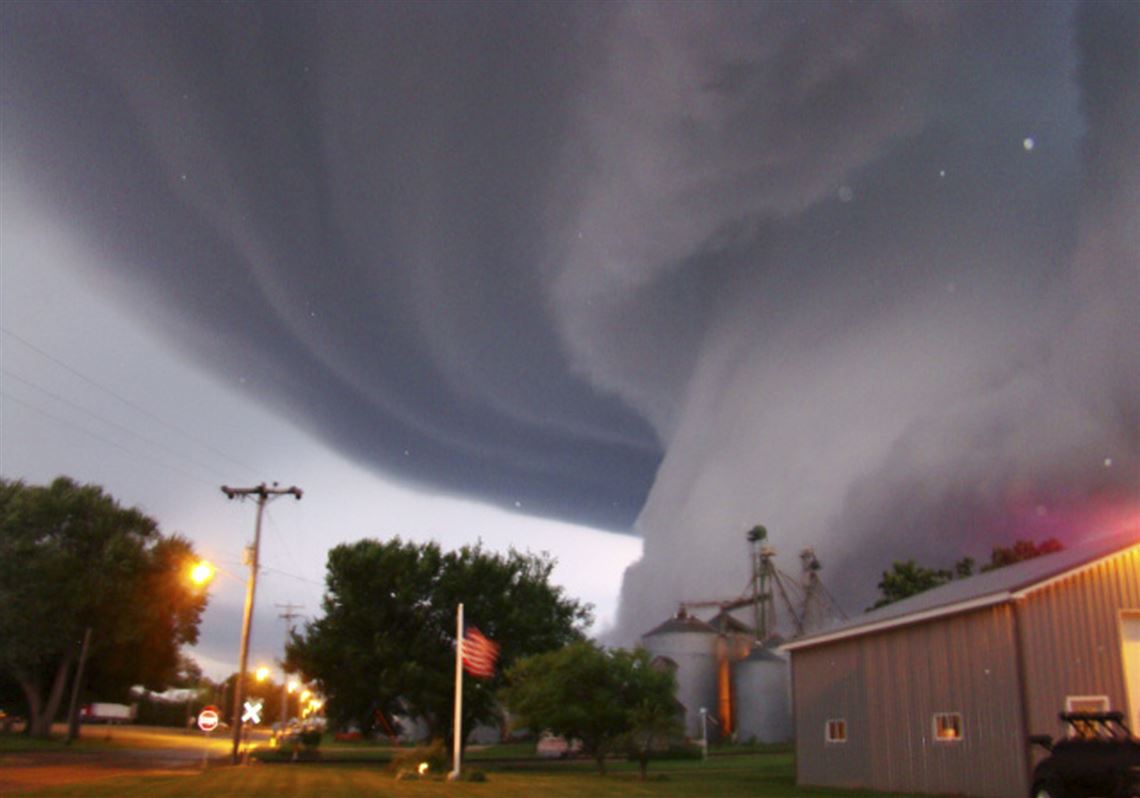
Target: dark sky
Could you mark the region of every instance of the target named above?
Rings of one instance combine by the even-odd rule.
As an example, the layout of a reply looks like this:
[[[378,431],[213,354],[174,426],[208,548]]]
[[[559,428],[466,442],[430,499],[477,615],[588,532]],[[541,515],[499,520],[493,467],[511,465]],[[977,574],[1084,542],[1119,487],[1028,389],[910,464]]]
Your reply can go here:
[[[14,180],[43,196],[113,263],[115,291],[160,334],[174,337],[188,357],[245,378],[249,390],[363,462],[418,481],[609,527],[629,528],[649,485],[661,449],[648,425],[611,393],[600,391],[573,373],[542,299],[544,233],[552,221],[544,201],[557,191],[569,87],[581,65],[573,18],[551,18],[555,6],[224,4],[133,4],[19,5],[4,9],[4,155]]]
[[[743,530],[764,522],[789,557],[802,545],[816,545],[834,591],[854,608],[869,600],[878,572],[902,555],[949,561],[1022,536],[1070,538],[1136,523],[1140,480],[1140,5],[1105,3],[534,3],[43,4],[10,2],[0,8],[4,225],[29,245],[6,257],[4,270],[26,268],[34,238],[25,219],[49,219],[87,254],[74,290],[96,293],[177,355],[359,465],[424,489],[644,537],[644,557],[625,577],[620,634],[629,637],[671,610],[677,600],[735,595],[745,581]],[[34,319],[14,333],[40,341]]]

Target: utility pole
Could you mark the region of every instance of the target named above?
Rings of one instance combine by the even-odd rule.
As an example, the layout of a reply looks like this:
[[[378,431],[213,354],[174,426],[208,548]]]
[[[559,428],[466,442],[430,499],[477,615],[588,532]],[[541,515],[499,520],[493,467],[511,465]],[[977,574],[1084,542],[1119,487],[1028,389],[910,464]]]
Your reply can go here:
[[[302,490],[294,486],[284,489],[278,488],[276,482],[269,488],[263,483],[253,488],[233,488],[226,486],[221,487],[222,492],[230,499],[239,498],[256,497],[258,507],[256,517],[254,542],[252,547],[248,549],[249,555],[250,574],[247,582],[240,649],[239,666],[233,699],[232,723],[233,731],[233,741],[232,758],[235,765],[240,761],[240,747],[242,736],[243,715],[242,706],[244,699],[246,673],[248,664],[249,642],[259,561],[260,538],[263,510],[270,499],[285,495],[293,495],[296,500],[302,499]]]
[[[80,655],[72,688],[68,712],[68,730],[66,742],[69,746],[79,735],[79,715],[78,698],[83,679],[92,633],[92,627],[87,625],[83,638]]]
[[[277,616],[286,621],[286,646],[294,627],[293,622],[294,618],[301,617],[299,613],[294,612],[294,610],[304,609],[303,605],[296,605],[288,602],[284,604],[274,604],[277,608],[285,610]],[[281,701],[280,723],[282,732],[284,732],[287,720],[288,694],[288,679],[284,669],[284,658],[282,671],[283,675]]]

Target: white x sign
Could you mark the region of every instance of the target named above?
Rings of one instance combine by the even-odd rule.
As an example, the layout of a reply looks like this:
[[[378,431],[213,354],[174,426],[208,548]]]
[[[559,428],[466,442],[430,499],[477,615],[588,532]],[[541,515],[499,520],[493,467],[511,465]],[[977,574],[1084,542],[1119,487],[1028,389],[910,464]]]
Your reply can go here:
[[[263,706],[263,702],[259,699],[255,700],[244,702],[244,709],[242,721],[250,723],[254,725],[260,723],[260,719]]]

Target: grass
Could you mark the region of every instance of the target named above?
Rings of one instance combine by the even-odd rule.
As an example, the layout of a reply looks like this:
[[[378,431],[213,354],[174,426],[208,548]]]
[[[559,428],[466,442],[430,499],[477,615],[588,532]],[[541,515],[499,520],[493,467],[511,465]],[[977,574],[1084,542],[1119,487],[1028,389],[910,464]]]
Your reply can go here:
[[[0,734],[0,754],[7,753],[16,753],[34,751],[67,751],[69,747],[63,736],[54,736],[48,739],[27,737],[21,734],[10,734]],[[74,750],[84,750],[92,748],[105,748],[108,744],[103,739],[84,736],[70,744],[70,748]]]
[[[713,758],[708,761],[672,761],[653,764],[648,782],[638,781],[635,764],[614,762],[605,778],[596,774],[588,763],[532,765],[525,772],[486,765],[486,783],[451,783],[438,779],[396,781],[389,769],[377,764],[256,765],[245,767],[220,767],[165,776],[120,776],[100,781],[36,790],[21,795],[32,796],[81,796],[93,798],[122,798],[126,796],[152,796],[156,798],[188,798],[192,796],[293,797],[352,798],[362,795],[387,798],[519,798],[541,795],[545,798],[744,798],[884,798],[884,794],[861,791],[797,788],[794,784],[792,755],[787,753],[765,753]]]

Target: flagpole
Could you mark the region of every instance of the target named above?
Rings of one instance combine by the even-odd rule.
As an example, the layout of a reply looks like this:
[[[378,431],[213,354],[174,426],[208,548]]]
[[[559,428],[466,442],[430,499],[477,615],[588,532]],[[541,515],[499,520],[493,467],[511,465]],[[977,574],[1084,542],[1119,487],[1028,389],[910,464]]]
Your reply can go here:
[[[462,690],[463,668],[464,608],[463,604],[459,602],[457,612],[455,695],[454,708],[453,769],[447,778],[454,780],[459,778],[461,765],[461,736],[462,714]]]

